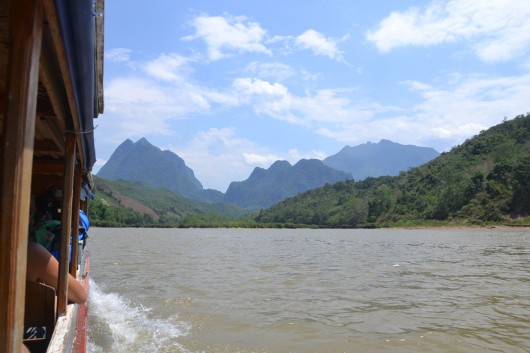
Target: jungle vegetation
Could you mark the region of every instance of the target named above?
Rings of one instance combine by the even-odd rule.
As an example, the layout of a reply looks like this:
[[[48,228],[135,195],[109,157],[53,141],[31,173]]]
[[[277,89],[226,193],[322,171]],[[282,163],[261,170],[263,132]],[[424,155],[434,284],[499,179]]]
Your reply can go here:
[[[252,215],[237,206],[224,203],[202,203],[181,197],[166,189],[155,189],[142,183],[121,180],[109,181],[95,177],[95,200],[90,203],[89,215],[93,225],[99,226],[126,227],[307,227],[352,228],[411,226],[464,225],[530,225],[530,112],[501,123],[477,135],[427,163],[403,172],[396,176],[369,177],[360,181],[348,180],[331,184],[299,194]]]
[[[481,133],[424,165],[417,167],[393,177],[367,178],[361,181],[344,181],[300,194],[260,212],[255,218],[258,223],[296,226],[307,225],[323,227],[373,227],[435,225],[444,224],[477,225],[506,223],[513,224],[530,224],[530,202],[530,113],[508,120]]]

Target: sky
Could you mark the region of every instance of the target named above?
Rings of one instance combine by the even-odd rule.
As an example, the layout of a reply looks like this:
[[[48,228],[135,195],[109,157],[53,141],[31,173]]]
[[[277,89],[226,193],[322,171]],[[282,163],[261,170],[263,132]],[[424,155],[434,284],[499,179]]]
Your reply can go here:
[[[268,168],[275,160],[286,160],[293,164],[304,158],[323,158],[337,153],[344,147],[387,139],[399,143],[436,148],[440,152],[447,151],[489,127],[530,111],[530,1],[512,0],[389,1],[325,0],[150,0],[107,0],[105,6],[105,24],[104,113],[95,121],[97,158],[94,173],[108,160],[116,148],[128,138],[135,142],[143,137],[162,150],[171,150],[184,160],[204,187],[225,192],[231,182],[246,180],[255,167]]]

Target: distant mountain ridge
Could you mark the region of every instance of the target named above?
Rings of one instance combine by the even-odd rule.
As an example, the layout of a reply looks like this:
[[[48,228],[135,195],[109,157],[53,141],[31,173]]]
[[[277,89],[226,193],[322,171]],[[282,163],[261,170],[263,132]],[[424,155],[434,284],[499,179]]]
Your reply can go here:
[[[322,161],[315,159],[302,159],[293,166],[288,161],[277,161],[268,169],[256,167],[247,180],[238,182],[232,182],[229,187],[225,195],[225,201],[238,205],[246,209],[253,210],[268,207],[274,204],[298,193],[319,187],[328,183],[332,184],[336,182],[351,179],[352,177],[351,173],[336,170],[323,164]]]
[[[146,138],[142,138],[135,143],[128,139],[119,146],[111,156],[109,160],[100,170],[97,174],[98,177],[109,180],[120,180],[139,181],[151,186],[170,190],[179,195],[193,199],[205,201],[220,201],[222,198],[222,193],[212,190],[204,190],[200,181],[196,178],[192,169],[186,166],[184,160],[174,153],[168,150],[162,151],[160,148],[153,146]]]
[[[431,161],[396,176],[384,176],[356,181],[346,181],[311,190],[283,201],[261,212],[256,218],[256,222],[280,224],[346,228],[367,227],[407,226],[433,224],[483,225],[496,223],[530,225],[530,112],[503,122],[484,131]]]
[[[184,160],[171,151],[161,149],[153,145],[144,137],[136,142],[126,139],[116,150],[97,174],[98,177],[108,180],[123,180],[140,182],[155,188],[164,188],[191,200],[206,202],[228,202],[252,211],[268,207],[287,198],[308,190],[350,179],[363,179],[367,176],[394,175],[431,159],[439,154],[433,149],[413,146],[405,146],[383,139],[378,143],[368,143],[354,147],[346,146],[340,152],[321,161],[316,159],[303,159],[292,165],[286,161],[276,161],[267,169],[256,167],[246,180],[232,182],[225,194],[216,190],[204,189],[200,181],[196,178],[193,170],[187,166]]]
[[[423,164],[439,156],[439,153],[432,148],[409,145],[404,145],[383,139],[378,143],[372,143],[370,142],[353,147],[349,146],[345,146],[340,152],[324,159],[323,163],[333,168],[351,173],[354,180],[361,180],[367,177],[390,176],[398,175],[401,172]]]

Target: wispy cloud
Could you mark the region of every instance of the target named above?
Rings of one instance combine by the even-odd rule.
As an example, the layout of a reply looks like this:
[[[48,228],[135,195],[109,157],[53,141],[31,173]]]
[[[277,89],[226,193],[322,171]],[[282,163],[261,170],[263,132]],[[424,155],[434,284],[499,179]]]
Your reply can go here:
[[[246,78],[236,78],[231,86],[235,93],[240,99],[241,103],[252,107],[253,111],[258,114],[262,114],[276,119],[285,121],[296,124],[303,124],[303,121],[295,114],[291,110],[293,96],[289,92],[287,87],[280,83],[272,83],[260,79]]]
[[[498,77],[456,74],[448,76],[444,85],[435,85],[429,82],[411,81],[406,83],[409,90],[416,93],[421,101],[413,106],[389,107],[367,99],[353,98],[363,94],[353,94],[355,88],[324,88],[297,94],[290,90],[288,84],[259,78],[241,77],[234,79],[231,85],[226,87],[210,87],[199,85],[189,76],[194,71],[188,66],[194,63],[175,54],[162,54],[157,58],[136,66],[142,69],[134,71],[137,76],[121,77],[110,80],[106,89],[106,111],[115,114],[109,123],[116,126],[115,133],[130,138],[148,135],[167,135],[172,133],[170,126],[171,121],[207,114],[217,107],[224,109],[248,108],[260,115],[299,126],[337,141],[353,144],[384,138],[396,140],[399,135],[399,142],[430,145],[442,150],[451,147],[483,129],[494,124],[504,116],[510,117],[527,112],[530,99],[530,75]],[[256,64],[245,69],[258,71],[267,67]],[[248,156],[266,156],[270,152],[258,153],[250,151]],[[289,71],[288,67],[271,65],[275,67]]]
[[[414,107],[417,121],[428,121],[430,127],[428,133],[424,127],[423,129],[429,138],[443,140],[450,142],[459,143],[469,136],[498,123],[502,117],[510,118],[516,115],[527,113],[530,99],[530,92],[528,88],[530,84],[530,74],[519,76],[491,77],[472,75],[463,77],[448,84],[444,87],[438,87],[411,85],[413,89],[417,90],[422,97],[423,101]]]
[[[112,62],[125,62],[130,60],[130,55],[133,51],[131,49],[123,48],[112,48],[114,49],[107,50],[104,55],[106,60],[108,60]]]
[[[205,131],[198,132],[192,140],[184,146],[168,148],[183,158],[194,171],[197,178],[202,181],[207,179],[209,183],[204,187],[219,190],[225,192],[231,181],[241,181],[247,179],[250,174],[255,167],[269,168],[271,164],[278,160],[286,160],[293,164],[304,158],[315,158],[322,159],[326,157],[325,153],[318,151],[309,151],[305,152],[294,149],[281,153],[276,153],[271,150],[252,141],[238,136],[236,128],[211,128]]]
[[[239,78],[233,81],[233,88],[243,104],[251,106],[256,113],[269,116],[275,119],[311,128],[324,123],[341,123],[348,120],[364,118],[372,114],[355,106],[348,96],[352,89],[320,89],[313,93],[307,91],[305,95],[297,95],[290,92],[287,86],[280,83],[272,83],[260,79],[246,78]]]
[[[134,66],[134,70],[128,75],[119,76],[111,79],[107,82],[105,91],[106,107],[106,113],[113,113],[113,118],[106,123],[115,127],[112,133],[119,137],[134,138],[149,135],[165,135],[172,134],[169,123],[175,120],[189,119],[190,115],[207,113],[211,110],[213,105],[233,106],[239,104],[237,97],[233,97],[229,92],[225,92],[221,89],[214,89],[203,86],[195,82],[190,76],[193,72],[191,65],[194,61],[174,53],[160,55],[154,59],[144,62],[130,60],[126,63],[129,67]]]
[[[490,1],[472,0],[452,0],[447,2],[435,1],[428,6],[422,9],[414,7],[402,12],[392,12],[388,17],[381,21],[377,30],[367,32],[366,37],[369,41],[373,42],[381,52],[388,52],[396,48],[407,46],[425,46],[464,41],[472,43],[472,47],[481,60],[490,62],[509,60],[529,52],[530,44],[530,2],[517,0],[494,0]]]
[[[245,180],[252,170],[257,166],[267,167],[273,162],[270,158],[282,159],[273,154],[266,148],[258,145],[252,141],[237,136],[236,128],[230,128],[211,128],[205,131],[198,132],[192,140],[187,145],[176,148],[171,148],[175,153],[182,157],[193,170],[199,180],[208,180],[209,184],[204,187],[225,191],[231,181]]]
[[[469,75],[454,75],[445,86],[440,86],[414,81],[407,83],[410,90],[420,95],[421,102],[411,107],[404,107],[394,112],[388,110],[379,112],[375,109],[363,119],[355,120],[346,120],[341,124],[329,124],[318,129],[319,134],[349,144],[354,144],[386,138],[399,142],[434,147],[441,151],[446,150],[487,128],[501,122],[502,117],[510,118],[527,112],[530,99],[530,92],[527,88],[530,84],[530,74],[520,76],[492,77]]]
[[[309,29],[302,34],[295,38],[296,45],[303,49],[307,49],[312,51],[316,55],[323,55],[335,60],[344,61],[343,52],[340,51],[337,46],[338,40],[326,37],[322,34],[312,29]],[[346,39],[346,37],[340,40]]]
[[[267,32],[257,23],[251,21],[244,16],[211,16],[203,15],[195,18],[191,23],[195,30],[195,34],[182,38],[188,40],[202,39],[207,44],[208,56],[210,60],[218,60],[228,56],[233,52],[253,52],[266,54],[270,56],[273,53],[262,43]]]
[[[251,62],[245,69],[245,71],[261,79],[271,79],[275,81],[283,81],[295,75],[296,73],[295,69],[288,65],[283,63],[277,62]]]
[[[188,65],[189,59],[177,54],[172,53],[170,54],[163,54],[156,58],[144,64],[144,69],[147,74],[153,78],[168,81],[178,82],[184,80],[185,71],[190,69]]]

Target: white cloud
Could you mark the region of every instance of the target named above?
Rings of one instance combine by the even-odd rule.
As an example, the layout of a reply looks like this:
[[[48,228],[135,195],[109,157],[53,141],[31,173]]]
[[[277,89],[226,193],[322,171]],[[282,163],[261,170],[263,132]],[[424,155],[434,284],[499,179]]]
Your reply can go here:
[[[247,153],[243,153],[243,155],[244,159],[247,164],[256,166],[264,168],[266,168],[276,161],[283,159],[277,155],[273,154],[269,154]]]
[[[104,55],[106,60],[113,62],[126,62],[130,60],[130,55],[133,51],[131,49],[123,48],[114,48],[106,51],[105,51]]]
[[[374,108],[369,104],[364,107],[355,106],[348,97],[352,89],[320,89],[313,94],[307,91],[305,96],[292,95],[286,86],[279,83],[271,83],[260,79],[244,78],[239,78],[233,81],[233,89],[240,98],[241,103],[250,105],[256,113],[266,115],[276,119],[307,127],[313,127],[329,123],[341,123],[351,120],[365,119],[373,114]]]
[[[331,39],[326,37],[320,33],[312,29],[309,29],[302,34],[295,38],[295,42],[298,46],[304,49],[308,49],[312,51],[315,55],[319,55],[328,56],[329,58],[341,61],[343,60],[343,54],[337,47],[337,40]]]
[[[467,137],[473,136],[479,131],[486,129],[488,127],[481,124],[473,123],[469,123],[462,125],[458,126],[449,128],[441,127],[435,127],[430,129],[431,135],[437,138],[449,140],[455,140],[455,138],[462,141]]]
[[[298,97],[294,100],[293,108],[305,117],[305,121],[314,125],[343,123],[352,120],[362,120],[372,115],[372,109],[367,107],[365,108],[359,107],[357,103],[352,102],[348,95],[352,90],[338,89],[320,89],[314,94],[309,93],[304,96]]]
[[[252,62],[245,68],[245,71],[250,73],[256,76],[261,79],[271,79],[277,81],[282,81],[286,79],[295,75],[296,71],[289,65],[277,62],[266,63]]]
[[[191,115],[201,113],[208,113],[215,104],[229,107],[238,105],[240,101],[229,92],[201,86],[191,80],[189,76],[192,71],[189,64],[192,60],[173,53],[168,54],[162,54],[158,57],[144,63],[129,61],[127,65],[135,68],[133,75],[110,79],[106,85],[105,93],[106,113],[113,115],[112,119],[105,124],[112,127],[113,138],[134,138],[149,135],[165,135],[172,134],[168,124],[172,121],[186,119]]]
[[[232,87],[234,91],[238,96],[242,104],[246,104],[251,106],[255,113],[267,115],[276,119],[298,124],[305,124],[302,120],[293,113],[292,109],[293,97],[288,91],[287,87],[279,83],[270,83],[261,79],[243,78],[238,78],[233,81]]]
[[[285,82],[279,82],[280,78],[291,74],[292,67],[279,63],[251,63],[244,70],[256,77],[238,77],[227,87],[201,86],[193,78],[192,64],[196,61],[170,52],[143,63],[131,61],[129,57],[124,65],[135,69],[130,76],[109,79],[106,86],[106,113],[110,115],[105,121],[105,132],[99,131],[97,138],[116,141],[116,145],[126,138],[163,135],[175,136],[177,132],[171,127],[172,121],[192,117],[203,118],[216,108],[219,116],[234,115],[243,116],[240,111],[230,109],[242,106],[264,116],[301,126],[304,132],[311,131],[343,143],[353,145],[386,138],[397,142],[436,147],[439,151],[446,150],[488,127],[500,122],[503,117],[510,117],[527,112],[530,99],[530,75],[499,77],[468,75],[461,73],[449,74],[442,85],[431,82],[411,81],[406,83],[409,90],[416,93],[421,102],[413,106],[397,108],[382,106],[372,101],[358,99],[354,88],[324,88],[297,93]],[[246,179],[255,166],[269,167],[272,162],[282,159],[294,163],[303,158],[325,158],[324,153],[317,151],[274,151],[239,136],[233,128],[213,128],[197,134],[192,142],[174,151],[186,160],[204,186],[224,191],[230,181]]]
[[[396,48],[409,45],[426,46],[462,41],[466,41],[471,43],[477,55],[484,61],[500,61],[509,60],[527,53],[530,45],[530,2],[517,0],[451,0],[446,2],[435,1],[423,9],[414,7],[402,12],[392,12],[388,17],[381,21],[377,30],[367,32],[366,36],[368,40],[373,42],[381,52],[388,52]]]
[[[211,188],[225,192],[231,182],[246,180],[255,167],[268,168],[277,160],[288,160],[292,165],[303,158],[315,158],[322,159],[326,156],[323,152],[315,151],[303,152],[295,149],[282,153],[274,153],[266,147],[261,146],[250,140],[238,136],[235,128],[211,128],[205,131],[198,132],[192,140],[185,146],[168,148],[185,160],[187,165],[194,170],[196,178],[207,188]]]
[[[383,106],[375,102],[364,102],[353,101],[350,97],[351,89],[323,89],[300,96],[290,93],[286,86],[255,79],[239,79],[235,85],[240,91],[238,95],[247,99],[241,102],[250,105],[257,113],[298,125],[334,140],[353,145],[370,141],[376,142],[383,138],[403,143],[434,147],[440,150],[447,150],[484,129],[496,124],[505,116],[510,117],[526,113],[530,99],[530,74],[519,76],[496,77],[456,74],[451,74],[443,87],[416,81],[408,82],[409,89],[419,95],[420,103],[407,107]]]
[[[94,165],[93,166],[92,170],[92,174],[96,175],[101,168],[102,167],[108,161],[104,159],[97,159]]]
[[[308,152],[304,152],[300,151],[297,149],[292,149],[288,151],[288,159],[286,159],[292,163],[290,164],[294,164],[297,162],[302,159],[319,159],[321,160],[327,157],[326,153],[322,151],[315,151],[313,150]]]
[[[530,74],[520,76],[492,77],[469,75],[453,75],[445,86],[436,86],[415,81],[408,83],[410,90],[417,92],[423,100],[406,111],[393,111],[385,108],[369,110],[364,118],[358,120],[350,119],[342,123],[328,124],[317,129],[317,133],[332,139],[353,145],[369,141],[375,142],[383,138],[402,143],[434,147],[440,151],[447,150],[489,127],[500,123],[503,117],[511,118],[527,112],[530,99]]]
[[[208,102],[197,88],[188,85],[178,86],[163,86],[145,78],[129,77],[131,78],[120,78],[112,80],[108,83],[106,90],[106,109],[127,116],[150,118],[159,117],[160,119],[169,118],[181,118],[192,112],[207,110],[210,106]]]
[[[192,141],[182,148],[172,148],[173,151],[183,158],[186,162],[194,171],[197,178],[203,183],[205,188],[211,188],[225,192],[231,181],[246,180],[257,164],[267,168],[267,159],[262,156],[272,156],[269,158],[277,158],[265,148],[258,145],[250,140],[238,137],[234,128],[211,128],[206,131],[202,131],[196,134]]]
[[[267,168],[271,166],[275,161],[282,160],[286,160],[293,165],[302,159],[323,159],[327,156],[325,152],[319,151],[315,151],[303,152],[296,149],[290,149],[285,154],[281,155],[269,153],[244,153],[244,158],[246,162],[250,165],[258,166],[263,168]]]
[[[210,111],[211,106],[208,92],[203,92],[200,87],[194,86],[184,82],[168,85],[144,76],[120,77],[109,81],[106,86],[105,93],[105,113],[113,117],[105,121],[106,130],[112,139],[134,138],[149,135],[167,135],[172,134],[169,124],[172,120],[186,119],[191,114]]]
[[[144,65],[144,70],[151,76],[157,79],[169,81],[174,81],[178,82],[183,80],[183,73],[188,63],[188,59],[181,56],[177,54],[163,54],[155,59],[148,62]]]
[[[530,84],[530,74],[520,76],[494,77],[471,76],[463,77],[458,81],[452,82],[446,87],[427,87],[420,91],[423,101],[414,107],[418,121],[426,120],[430,127],[425,137],[445,139],[450,142],[459,143],[482,130],[498,123],[505,116],[510,117],[527,112],[530,99],[530,92],[528,88]]]
[[[249,21],[249,19],[243,16],[236,17],[228,16],[208,16],[204,15],[195,18],[192,22],[192,26],[195,27],[195,34],[182,38],[186,40],[203,39],[208,47],[208,55],[210,60],[218,60],[230,55],[226,52],[234,51],[239,52],[250,52],[263,53],[268,55],[272,55],[269,49],[267,49],[263,43],[266,32],[258,23]]]
[[[244,78],[238,78],[233,81],[233,86],[236,90],[249,95],[277,96],[281,97],[287,95],[288,91],[287,87],[279,83],[270,83],[266,81],[260,79]]]

